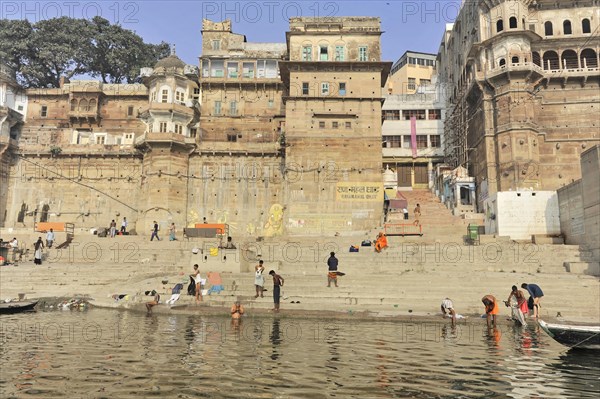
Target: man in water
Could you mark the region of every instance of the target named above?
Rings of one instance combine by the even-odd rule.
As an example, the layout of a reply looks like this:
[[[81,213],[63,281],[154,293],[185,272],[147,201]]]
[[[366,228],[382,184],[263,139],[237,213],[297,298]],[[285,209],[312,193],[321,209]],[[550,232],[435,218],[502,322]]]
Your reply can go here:
[[[534,318],[538,318],[539,314],[539,307],[541,307],[540,303],[541,297],[544,296],[543,292],[539,286],[535,284],[531,284],[523,283],[521,286],[522,288],[527,290],[533,300],[533,308]]]
[[[441,309],[443,314],[444,319],[446,315],[450,315],[452,319],[452,325],[454,328],[456,321],[456,313],[453,307],[453,303],[451,299],[447,298],[446,298],[442,301],[441,305]]]
[[[492,324],[495,329],[496,325],[496,318],[499,311],[499,307],[496,298],[493,296],[488,294],[481,299],[485,307],[487,325],[489,330],[490,326],[490,319],[492,319]]]
[[[159,296],[158,292],[154,291],[154,297],[152,301],[146,303],[147,312],[148,314],[152,313],[152,307],[153,307],[159,304],[160,298],[160,294]]]
[[[233,306],[232,304],[231,311],[231,315],[232,319],[240,319],[241,317],[244,313],[244,309],[240,302],[241,301],[236,301]]]
[[[272,310],[275,312],[279,312],[280,304],[280,287],[284,285],[284,280],[280,275],[276,274],[274,270],[272,270],[269,273],[273,278],[274,287],[273,291],[274,307]]]

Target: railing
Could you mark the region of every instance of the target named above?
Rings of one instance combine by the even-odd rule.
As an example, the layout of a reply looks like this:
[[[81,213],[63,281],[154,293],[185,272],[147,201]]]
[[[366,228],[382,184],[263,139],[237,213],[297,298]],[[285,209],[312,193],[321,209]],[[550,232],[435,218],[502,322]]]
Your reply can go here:
[[[416,235],[423,236],[422,226],[420,223],[417,225],[413,224],[395,223],[385,223],[384,226],[385,235],[390,236],[397,236]]]

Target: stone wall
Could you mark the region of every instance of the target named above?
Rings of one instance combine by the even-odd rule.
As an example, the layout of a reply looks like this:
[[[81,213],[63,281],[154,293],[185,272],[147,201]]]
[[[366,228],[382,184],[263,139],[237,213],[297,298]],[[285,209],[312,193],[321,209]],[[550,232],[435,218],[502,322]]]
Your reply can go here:
[[[567,244],[575,244],[584,245],[591,249],[595,260],[600,261],[600,146],[594,146],[582,154],[581,161],[582,178],[558,190],[558,195],[560,210],[561,231]]]
[[[47,222],[72,222],[77,227],[108,227],[112,219],[118,220],[126,216],[132,225],[136,220],[140,186],[141,160],[137,157],[66,156],[56,158],[31,156],[13,157],[13,162],[8,179],[7,211],[4,226],[33,228],[34,221],[40,221],[43,213],[47,215]]]

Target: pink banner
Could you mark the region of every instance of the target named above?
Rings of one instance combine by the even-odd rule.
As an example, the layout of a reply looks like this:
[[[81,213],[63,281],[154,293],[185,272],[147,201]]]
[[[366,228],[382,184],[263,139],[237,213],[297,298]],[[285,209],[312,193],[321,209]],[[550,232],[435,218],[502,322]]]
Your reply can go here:
[[[416,116],[411,116],[411,139],[412,157],[415,158],[417,157],[417,149],[416,128]]]

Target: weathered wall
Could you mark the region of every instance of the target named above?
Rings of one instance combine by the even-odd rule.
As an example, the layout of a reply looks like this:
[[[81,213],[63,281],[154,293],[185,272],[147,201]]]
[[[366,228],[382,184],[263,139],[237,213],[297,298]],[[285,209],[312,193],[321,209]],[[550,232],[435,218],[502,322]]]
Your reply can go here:
[[[75,223],[76,227],[108,227],[112,218],[116,220],[126,217],[133,223],[137,218],[136,211],[140,184],[141,160],[136,157],[114,157],[62,156],[57,158],[28,156],[14,157],[8,180],[7,213],[5,227],[33,227],[34,221],[39,221],[45,205],[47,205],[48,221]]]
[[[560,235],[560,227],[558,198],[556,192],[548,191],[510,191],[508,192],[499,192],[489,197],[484,203],[486,215],[485,219],[486,233],[504,236],[509,236],[513,239],[529,240],[534,235]]]
[[[286,198],[283,189],[282,158],[274,156],[241,156],[225,157],[218,155],[199,155],[193,154],[190,159],[187,195],[187,216],[188,224],[201,223],[205,217],[208,223],[229,223],[231,234],[238,237],[243,235],[274,236],[283,234],[283,204]]]
[[[558,190],[558,195],[560,210],[561,231],[565,238],[565,243],[584,245],[592,249],[594,260],[600,260],[600,148],[596,146],[584,152],[581,157],[582,179],[572,183]]]

